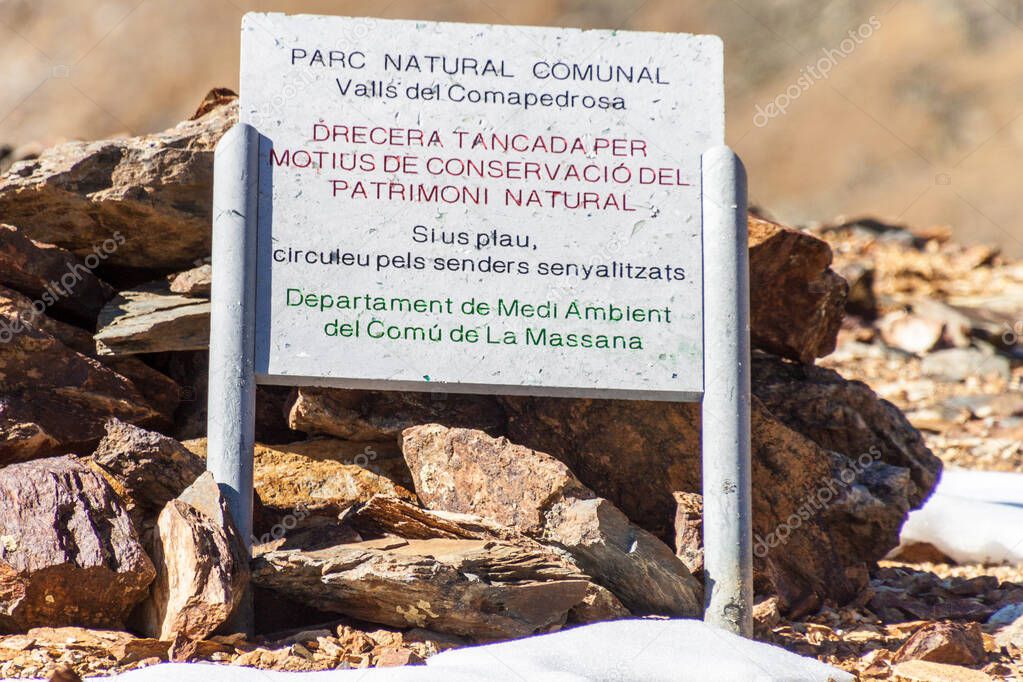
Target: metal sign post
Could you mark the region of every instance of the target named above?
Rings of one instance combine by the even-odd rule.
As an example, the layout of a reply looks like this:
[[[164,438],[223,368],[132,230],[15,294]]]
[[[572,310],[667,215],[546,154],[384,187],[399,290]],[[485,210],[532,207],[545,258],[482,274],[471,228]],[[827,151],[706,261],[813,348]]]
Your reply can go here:
[[[254,332],[256,261],[256,210],[258,167],[258,134],[254,128],[244,123],[234,126],[220,141],[215,150],[212,253],[213,266],[209,369],[208,438],[208,467],[218,482],[231,510],[234,521],[247,546],[251,548],[253,496],[253,459],[255,415]]]
[[[705,385],[702,403],[702,455],[705,604],[705,621],[746,637],[752,637],[752,520],[751,499],[749,275],[747,236],[746,174],[739,158],[726,146],[706,151],[702,158],[704,242],[704,368]]]
[[[247,548],[251,552],[253,496],[255,393],[254,354],[258,155],[258,133],[253,127],[240,122],[219,141],[215,151],[214,178],[212,256],[213,264],[208,378],[207,467],[213,474],[226,500],[233,520]],[[251,592],[246,591],[228,626],[234,630],[251,635],[254,629]]]

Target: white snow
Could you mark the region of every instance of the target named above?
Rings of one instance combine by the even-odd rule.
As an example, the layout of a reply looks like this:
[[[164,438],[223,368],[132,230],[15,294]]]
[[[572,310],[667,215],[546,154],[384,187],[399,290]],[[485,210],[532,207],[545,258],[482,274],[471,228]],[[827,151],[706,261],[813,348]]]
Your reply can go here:
[[[980,471],[952,468],[946,468],[943,472],[937,490],[940,494],[995,503],[1023,506],[1023,473],[991,471]]]
[[[305,673],[285,673],[209,664],[161,664],[109,678],[121,682],[384,682],[721,682],[749,681],[852,682],[854,676],[812,659],[805,658],[775,646],[747,640],[693,620],[628,620],[591,625],[514,641],[448,651],[428,659],[426,666]]]
[[[901,532],[901,545],[919,542],[929,543],[959,563],[986,563],[990,564],[1023,562],[1023,474],[1007,472],[991,472],[956,469],[945,469],[932,495],[921,509],[911,513]]]

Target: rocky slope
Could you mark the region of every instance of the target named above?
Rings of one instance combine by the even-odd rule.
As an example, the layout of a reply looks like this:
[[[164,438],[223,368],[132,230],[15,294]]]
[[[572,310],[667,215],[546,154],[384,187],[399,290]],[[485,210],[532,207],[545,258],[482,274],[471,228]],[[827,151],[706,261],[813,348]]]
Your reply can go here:
[[[257,433],[255,559],[246,567],[234,527],[204,470],[210,149],[235,114],[232,96],[217,90],[194,118],[155,136],[62,146],[11,168],[0,184],[0,355],[0,642],[0,675],[29,676],[66,664],[79,673],[121,670],[162,660],[210,660],[281,669],[323,669],[414,662],[450,646],[522,636],[615,617],[697,616],[701,600],[699,410],[693,405],[260,387]],[[959,248],[940,232],[925,234],[867,221],[800,232],[754,216],[750,222],[754,360],[754,513],[759,636],[870,674],[915,661],[1003,669],[1016,645],[990,646],[995,629],[906,623],[906,619],[976,622],[1023,600],[1023,586],[986,577],[961,585],[943,579],[946,568],[879,568],[909,511],[924,503],[946,462],[1014,466],[1012,456],[988,463],[968,438],[1011,438],[1018,425],[1019,362],[1015,335],[1023,270],[989,250]],[[250,568],[258,633],[253,640],[231,634],[227,620]],[[125,238],[101,257],[92,247],[117,236]],[[74,276],[52,292],[46,288],[68,273]],[[65,588],[87,580],[87,594]]]

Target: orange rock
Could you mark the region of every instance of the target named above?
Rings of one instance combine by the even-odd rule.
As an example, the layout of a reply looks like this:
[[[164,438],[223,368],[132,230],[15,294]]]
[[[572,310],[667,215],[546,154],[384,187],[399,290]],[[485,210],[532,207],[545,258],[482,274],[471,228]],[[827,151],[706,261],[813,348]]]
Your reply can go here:
[[[896,652],[894,661],[920,660],[961,665],[973,665],[985,661],[984,641],[978,623],[963,623],[938,622],[919,628]]]

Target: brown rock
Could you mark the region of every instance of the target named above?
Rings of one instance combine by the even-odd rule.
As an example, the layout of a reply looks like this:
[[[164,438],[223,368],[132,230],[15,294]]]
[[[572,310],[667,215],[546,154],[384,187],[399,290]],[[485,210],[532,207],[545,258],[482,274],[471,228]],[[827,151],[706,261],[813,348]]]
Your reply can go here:
[[[890,679],[894,682],[992,682],[993,678],[983,672],[960,666],[925,661],[916,660],[899,663],[890,670]]]
[[[376,450],[372,444],[350,443],[322,439],[288,445],[276,446],[257,445],[255,453],[255,486],[264,505],[272,509],[287,510],[300,508],[312,513],[323,512],[335,517],[339,512],[356,503],[365,501],[375,495],[392,495],[411,500],[415,499],[411,492],[388,477],[384,468],[374,468]]]
[[[226,503],[211,473],[205,472],[176,499],[168,502],[159,516],[154,539],[153,559],[157,573],[150,598],[142,607],[146,634],[162,640],[195,641],[204,639],[225,623],[239,602],[249,577],[247,550],[227,511]],[[174,659],[183,660],[183,652],[178,652]]]
[[[672,493],[677,505],[675,517],[675,546],[676,554],[683,562],[694,576],[702,579],[704,565],[702,541],[703,509],[702,495],[696,493],[676,492]]]
[[[237,93],[226,87],[216,87],[207,92],[203,99],[189,120],[196,120],[201,118],[211,111],[223,106],[227,106],[233,103],[238,97]]]
[[[860,468],[867,470],[870,462],[881,463],[906,470],[914,485],[906,486],[904,498],[898,507],[918,508],[929,496],[941,471],[941,461],[929,451],[922,436],[893,404],[881,398],[863,382],[845,380],[835,371],[818,367],[801,367],[758,353],[753,359],[754,393],[779,420],[825,449],[842,453],[851,460],[860,462]],[[882,497],[886,497],[876,477],[867,483],[868,489]],[[886,542],[897,533],[901,524],[900,520],[893,526],[889,523],[884,536]]]
[[[186,395],[182,389],[174,380],[135,357],[118,357],[98,355],[95,351],[94,343],[90,343],[94,349],[88,355],[128,379],[149,405],[159,412],[161,419],[155,423],[169,428],[173,423],[176,410]]]
[[[932,544],[924,542],[914,542],[898,547],[891,557],[896,560],[911,563],[921,563],[925,562],[955,564],[956,562],[942,552]]]
[[[781,615],[779,605],[779,601],[777,597],[769,597],[756,603],[753,608],[753,617],[755,626],[760,637],[770,633],[771,629],[778,625],[781,620]]]
[[[18,461],[76,450],[89,451],[103,434],[103,424],[108,417],[115,417],[133,423],[149,423],[160,420],[163,416],[147,402],[129,380],[93,359],[74,351],[50,334],[14,315],[3,315],[0,319],[0,463]]]
[[[411,477],[395,443],[364,443],[326,439],[316,439],[289,444],[269,446],[257,443],[254,450],[254,484],[262,519],[257,518],[256,528],[259,542],[265,542],[324,517],[336,519],[338,513],[358,502],[365,502],[375,495],[392,495],[413,501]],[[206,457],[206,439],[198,439],[184,443],[188,448],[202,458]]]
[[[104,424],[106,433],[89,460],[110,479],[124,501],[140,538],[148,538],[159,514],[170,501],[176,498],[205,471],[205,461],[173,439],[112,418]]]
[[[404,540],[396,538],[330,546],[316,551],[279,550],[263,553],[253,562],[253,581],[300,601],[363,620],[398,627],[420,627],[485,640],[519,637],[560,628],[565,623],[569,610],[585,598],[589,581],[572,567],[551,553],[538,553],[529,548],[495,540],[447,539]]]
[[[55,670],[48,678],[48,682],[82,682],[82,678],[70,666],[62,665]]]
[[[749,231],[751,340],[754,347],[804,363],[813,363],[814,359],[831,353],[836,347],[838,331],[843,317],[848,287],[844,279],[831,269],[832,253],[829,244],[808,233],[751,216],[748,223]]]
[[[169,425],[180,400],[180,389],[172,379],[135,358],[129,357],[119,358],[97,355],[92,335],[81,328],[49,317],[34,310],[32,301],[26,296],[16,291],[0,286],[0,318],[4,318],[9,332],[15,320],[20,318],[22,325],[27,325],[52,336],[73,351],[98,361],[130,381],[145,401],[160,414],[159,424]]]
[[[213,151],[216,143],[237,119],[236,102],[225,99],[202,116],[153,135],[88,142],[69,142],[46,150],[36,159],[16,163],[0,181],[0,214],[32,239],[57,245],[84,257],[101,247],[106,255],[107,265],[165,270],[191,266],[194,260],[210,253]]]
[[[378,538],[392,536],[404,539],[454,539],[503,540],[525,546],[539,553],[546,551],[544,547],[514,530],[478,516],[425,509],[407,500],[388,495],[375,495],[364,503],[355,506],[340,518],[343,523],[357,531],[364,538]]]
[[[629,618],[633,615],[611,591],[595,583],[590,583],[584,599],[570,610],[568,616],[568,622],[572,624],[584,624],[610,621]]]
[[[54,319],[34,309],[34,302],[26,295],[4,286],[0,286],[0,314],[4,318],[0,333],[5,342],[9,342],[8,332],[12,337],[27,326],[49,334],[73,350],[87,356],[95,349],[90,334],[80,327]]]
[[[290,411],[289,424],[292,429],[312,434],[329,435],[349,440],[374,441],[397,439],[405,428],[427,422],[434,422],[453,427],[462,426],[476,428],[492,433],[501,433],[504,427],[504,415],[495,398],[488,396],[475,396],[429,393],[387,392],[318,388],[299,388]]]
[[[327,526],[302,529],[288,535],[287,539],[270,542],[257,548],[259,553],[297,548],[307,551],[328,550],[339,544],[362,543],[382,550],[399,549],[408,541],[445,540],[469,540],[498,543],[515,547],[525,556],[539,557],[564,571],[578,575],[576,567],[549,548],[514,530],[477,516],[424,509],[401,498],[377,494],[365,503],[355,505],[342,516],[342,529]],[[578,624],[629,617],[630,613],[611,592],[589,581],[581,598],[567,613],[567,622]]]
[[[80,625],[98,627],[120,627],[129,611],[145,596],[154,576],[153,564],[143,551],[128,516],[114,492],[101,476],[69,456],[10,465],[0,471],[0,630],[21,631],[38,626]]]
[[[212,275],[212,267],[208,263],[174,275],[170,282],[169,288],[172,293],[188,296],[209,298],[211,293]]]
[[[753,387],[756,398],[753,403],[753,500],[757,589],[761,594],[779,594],[786,611],[815,608],[824,598],[843,603],[856,597],[865,584],[859,566],[883,558],[898,542],[898,533],[907,511],[921,503],[932,487],[941,465],[900,413],[861,384],[846,381],[831,371],[809,367],[804,369],[764,356],[753,363]],[[568,465],[584,484],[616,504],[635,522],[670,543],[677,506],[673,492],[700,492],[699,405],[656,402],[522,398],[501,398],[509,416],[508,435],[512,440],[550,453]]]
[[[680,560],[660,540],[631,523],[623,513],[607,500],[598,497],[575,477],[564,464],[550,456],[473,430],[448,428],[434,424],[407,429],[403,435],[403,451],[415,482],[417,495],[430,508],[482,516],[567,551],[583,571],[615,594],[632,613],[693,616],[700,612],[702,589]]]
[[[30,629],[25,635],[33,642],[33,647],[58,648],[69,648],[88,653],[90,657],[99,658],[108,656],[121,665],[127,665],[143,659],[156,657],[166,659],[169,643],[147,638],[138,638],[126,632],[109,630],[99,630],[67,626],[65,627],[43,627]]]
[[[33,299],[39,300],[48,308],[67,313],[79,320],[91,325],[107,299],[113,296],[114,291],[94,275],[92,269],[102,262],[98,255],[92,254],[87,264],[65,249],[35,241],[13,226],[0,224],[0,284],[10,287]]]
[[[926,625],[912,634],[895,653],[893,661],[897,663],[910,660],[920,660],[959,665],[975,665],[986,661],[983,637],[978,623],[962,623],[938,622]]]
[[[466,514],[424,509],[401,498],[384,495],[376,495],[366,502],[352,507],[350,511],[342,516],[343,523],[364,538],[400,537],[404,539],[462,539],[495,540],[508,542],[541,555],[549,552],[549,548],[515,530],[485,518]],[[612,592],[591,581],[584,598],[569,611],[568,622],[577,624],[604,621],[630,617],[631,613]]]
[[[410,649],[402,648],[396,649],[384,649],[377,658],[376,667],[393,667],[420,664],[424,662],[422,658]]]
[[[98,317],[95,338],[97,351],[104,355],[130,355],[140,353],[199,350],[208,348],[210,300],[171,293],[168,282],[156,282],[118,293],[101,311]]]

